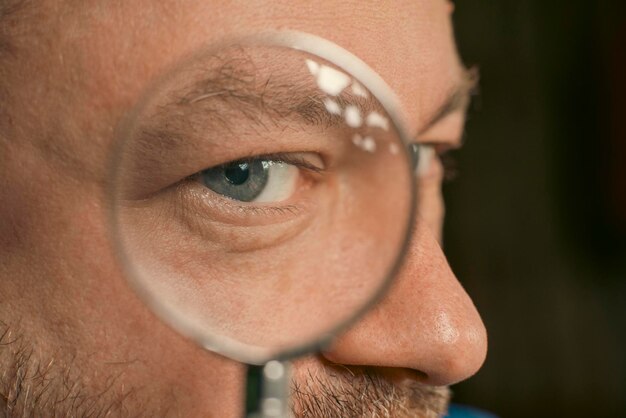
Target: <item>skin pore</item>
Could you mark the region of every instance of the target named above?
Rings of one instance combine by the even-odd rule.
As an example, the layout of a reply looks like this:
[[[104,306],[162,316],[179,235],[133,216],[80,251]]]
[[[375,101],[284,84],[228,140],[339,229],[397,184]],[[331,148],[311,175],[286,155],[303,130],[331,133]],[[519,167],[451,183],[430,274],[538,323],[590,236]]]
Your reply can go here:
[[[158,320],[127,286],[111,250],[105,220],[107,168],[116,126],[154,79],[181,58],[226,34],[235,35],[270,29],[298,30],[325,37],[359,56],[385,79],[399,96],[410,131],[438,149],[459,147],[465,107],[458,106],[442,118],[435,118],[453,93],[468,83],[454,46],[448,2],[441,0],[379,2],[293,1],[186,1],[80,2],[44,0],[1,4],[3,41],[0,48],[0,363],[0,414],[10,416],[241,416],[243,366],[197,347]],[[472,303],[450,270],[440,247],[443,206],[441,195],[442,166],[436,157],[419,179],[419,212],[411,248],[396,283],[384,300],[326,351],[297,361],[294,375],[295,411],[302,416],[434,416],[445,407],[448,386],[476,373],[486,356],[486,332]]]

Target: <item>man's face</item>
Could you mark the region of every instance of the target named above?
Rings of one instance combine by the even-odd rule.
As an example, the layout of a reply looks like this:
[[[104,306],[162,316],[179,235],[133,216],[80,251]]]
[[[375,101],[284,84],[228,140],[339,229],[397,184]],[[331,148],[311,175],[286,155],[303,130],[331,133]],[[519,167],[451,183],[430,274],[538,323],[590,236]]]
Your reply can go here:
[[[277,1],[240,2],[206,1],[63,2],[50,0],[6,7],[5,42],[0,50],[0,177],[0,326],[0,404],[10,416],[35,411],[33,415],[158,416],[241,416],[244,370],[240,364],[205,351],[160,322],[128,288],[108,241],[106,203],[109,165],[117,128],[151,83],[173,64],[214,40],[271,29],[299,30],[326,38],[356,54],[383,77],[399,97],[410,133],[439,152],[460,146],[465,108],[450,105],[468,92],[468,76],[460,64],[453,41],[450,4],[443,0],[396,1],[392,3]],[[384,300],[323,352],[296,361],[294,373],[294,411],[300,416],[435,416],[445,408],[446,386],[469,377],[482,365],[486,351],[486,333],[476,310],[451,271],[440,248],[443,211],[441,192],[443,168],[436,155],[420,170],[417,181],[419,206],[412,243],[398,278]]]

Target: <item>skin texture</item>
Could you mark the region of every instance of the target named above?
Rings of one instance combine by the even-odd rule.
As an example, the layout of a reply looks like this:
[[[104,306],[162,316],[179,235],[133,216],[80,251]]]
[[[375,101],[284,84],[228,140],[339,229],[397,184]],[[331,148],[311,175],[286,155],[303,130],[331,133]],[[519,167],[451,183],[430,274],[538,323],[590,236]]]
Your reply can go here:
[[[438,0],[380,2],[290,1],[141,1],[125,2],[27,2],[14,12],[5,27],[12,41],[2,48],[0,75],[0,295],[0,402],[9,416],[31,411],[39,401],[38,416],[75,407],[76,415],[147,416],[240,416],[243,366],[203,350],[159,321],[129,289],[114,259],[107,237],[104,207],[108,161],[115,128],[153,79],[182,57],[225,34],[244,34],[266,29],[294,29],[323,36],[356,54],[382,76],[399,96],[410,132],[420,133],[419,142],[437,144],[438,149],[459,146],[463,122],[462,111],[455,112],[424,131],[427,122],[463,78],[452,35],[449,3]],[[316,392],[334,376],[374,376],[399,389],[416,382],[432,387],[450,385],[475,374],[486,355],[486,333],[475,307],[453,274],[440,247],[443,210],[441,195],[442,166],[436,158],[419,180],[420,207],[411,248],[398,279],[383,301],[321,355],[308,357],[296,364],[296,387]],[[355,416],[367,416],[365,408]]]

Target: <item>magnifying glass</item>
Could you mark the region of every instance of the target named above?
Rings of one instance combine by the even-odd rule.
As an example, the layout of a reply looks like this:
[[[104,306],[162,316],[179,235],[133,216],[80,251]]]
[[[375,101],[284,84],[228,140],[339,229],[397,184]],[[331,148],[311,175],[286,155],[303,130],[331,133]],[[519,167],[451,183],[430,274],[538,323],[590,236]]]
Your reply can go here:
[[[289,358],[320,350],[378,300],[393,278],[408,242],[415,202],[413,167],[410,142],[400,122],[396,99],[381,78],[357,57],[325,39],[296,32],[274,32],[212,44],[168,71],[150,87],[120,127],[112,174],[110,201],[112,239],[126,277],[145,302],[168,324],[209,350],[249,365],[247,411],[249,417],[288,416]]]

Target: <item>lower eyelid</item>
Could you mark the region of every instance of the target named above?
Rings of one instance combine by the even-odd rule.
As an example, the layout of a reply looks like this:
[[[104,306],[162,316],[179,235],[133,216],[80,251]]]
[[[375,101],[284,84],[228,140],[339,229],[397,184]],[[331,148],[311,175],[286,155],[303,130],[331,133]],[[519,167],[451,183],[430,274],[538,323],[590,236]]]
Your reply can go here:
[[[302,199],[296,204],[276,206],[243,205],[223,197],[216,197],[214,193],[201,190],[198,184],[192,185],[182,185],[174,192],[177,196],[165,196],[166,205],[173,201],[184,210],[173,212],[173,219],[187,231],[187,240],[200,240],[198,245],[204,245],[229,252],[243,252],[269,248],[283,243],[306,230],[315,219],[320,206],[324,204],[317,199]],[[170,210],[164,212],[169,217]]]
[[[259,216],[274,216],[297,215],[301,211],[300,207],[296,205],[274,206],[243,205],[240,205],[227,203],[230,207],[230,211],[236,211],[242,214],[248,213],[252,215]]]
[[[312,203],[311,199],[298,199],[298,203],[288,203],[279,205],[254,202],[240,202],[218,194],[202,186],[199,182],[195,181],[180,185],[178,193],[184,205],[189,205],[187,209],[194,212],[197,217],[204,218],[204,222],[217,222],[234,225],[243,226],[268,225],[280,222],[285,222],[311,209]]]

